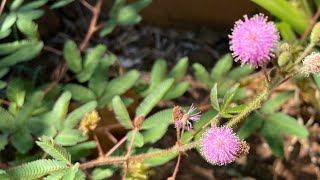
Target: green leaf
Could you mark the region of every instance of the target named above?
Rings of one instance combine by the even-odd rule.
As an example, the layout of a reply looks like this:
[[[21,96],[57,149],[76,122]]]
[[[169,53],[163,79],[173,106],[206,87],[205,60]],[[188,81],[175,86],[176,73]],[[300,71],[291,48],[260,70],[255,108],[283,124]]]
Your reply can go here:
[[[19,18],[17,21],[17,26],[21,33],[22,32],[27,38],[28,36],[28,39],[37,40],[39,39],[38,28],[37,24],[36,24],[31,20],[27,18]]]
[[[227,78],[230,78],[237,81],[238,80],[242,79],[241,78],[250,74],[254,71],[254,67],[253,69],[250,65],[243,65],[245,66],[238,67],[230,71],[230,72],[227,76]]]
[[[3,68],[5,69],[1,69],[0,72],[0,79],[3,77],[9,72],[9,68]]]
[[[159,166],[164,164],[176,157],[178,153],[169,153],[171,154],[161,155],[163,156],[158,156],[150,158],[148,158],[144,159],[144,163],[145,163],[151,166]],[[149,148],[148,152],[146,153],[157,152],[162,151],[162,149],[154,148]]]
[[[70,102],[71,97],[71,93],[69,91],[65,91],[56,101],[52,110],[51,113],[52,122],[53,122],[57,129],[61,129],[61,124],[62,126],[63,121],[65,118],[68,111],[68,107]]]
[[[1,69],[12,66],[16,64],[21,62],[28,61],[34,58],[41,52],[43,45],[43,43],[41,42],[34,42],[28,46],[21,48],[15,52],[5,57],[1,58],[0,63],[0,69]]]
[[[264,103],[261,109],[261,113],[262,112],[266,114],[269,114],[275,112],[280,109],[283,104],[294,94],[294,91],[287,91],[280,93],[275,97],[271,98],[271,99]]]
[[[4,89],[7,85],[8,84],[4,81],[1,81],[0,79],[0,89]]]
[[[51,9],[55,9],[66,6],[67,5],[74,1],[75,0],[60,0],[55,2],[51,5]]]
[[[93,149],[96,149],[97,146],[95,141],[88,141],[86,142],[80,143],[73,146],[67,148],[67,151],[70,153],[73,160],[74,161],[78,160],[83,157],[87,157],[89,155],[93,152]]]
[[[30,11],[26,10],[19,10],[17,13],[18,18],[23,18],[31,20],[35,20],[41,17],[42,15],[43,17],[44,11],[45,10],[41,10],[37,9],[35,10]]]
[[[263,120],[261,116],[257,113],[252,113],[254,114],[250,115],[238,131],[237,133],[240,139],[245,139],[250,136],[253,132],[257,131],[262,125],[263,124]]]
[[[156,142],[162,138],[165,134],[167,132],[168,126],[170,124],[163,124],[159,125],[155,125],[157,126],[155,127],[142,132],[143,137],[145,145],[146,143],[150,143],[152,144]]]
[[[317,74],[312,74],[312,76],[318,88],[319,90],[320,88],[320,76]]]
[[[119,96],[115,96],[112,101],[112,104],[114,112],[116,116],[116,118],[123,127],[130,129],[134,128],[133,127],[132,121],[126,108],[124,104]]]
[[[26,94],[25,82],[22,79],[18,78],[14,78],[9,81],[7,88],[7,96],[10,101],[11,102],[15,102],[20,108],[24,103],[24,102]]]
[[[142,147],[144,144],[144,139],[142,134],[138,131],[137,131],[133,142],[133,146],[138,147]],[[128,147],[132,139],[133,134],[133,130],[129,131],[127,135],[128,137],[127,143],[127,147]]]
[[[63,176],[66,172],[68,170],[64,169],[62,170],[61,170],[54,172],[50,175],[44,178],[43,180],[61,180]]]
[[[296,119],[290,116],[283,113],[275,113],[267,116],[266,119],[267,123],[278,128],[282,132],[284,132],[291,135],[294,135],[301,138],[306,138],[308,135],[309,134],[307,129],[303,126],[297,123]]]
[[[33,139],[31,135],[31,134],[28,129],[24,128],[20,129],[13,134],[10,139],[12,144],[19,152],[24,154],[28,152],[33,146]]]
[[[168,79],[166,80],[157,86],[157,88],[150,93],[139,105],[136,111],[136,117],[141,116],[146,117],[150,112],[159,102],[172,85],[174,81],[173,79]]]
[[[232,107],[225,110],[224,112],[227,113],[232,114],[236,114],[241,112],[247,107],[244,105],[240,105],[238,106]]]
[[[13,0],[12,4],[11,2],[10,10],[13,11],[14,11],[20,7],[24,1],[25,0]]]
[[[151,75],[150,85],[148,89],[144,92],[143,93],[144,96],[149,94],[164,80],[167,73],[167,65],[165,60],[163,59],[157,59],[152,68]]]
[[[284,147],[283,139],[280,130],[275,126],[274,126],[270,123],[265,122],[262,128],[262,133],[272,151],[274,155],[278,156],[279,157],[283,157],[284,153],[283,149]]]
[[[81,73],[77,75],[77,79],[81,82],[85,82],[89,80],[93,74],[100,61],[101,58],[104,54],[106,50],[106,46],[101,44],[99,44],[89,51],[89,52],[86,56],[83,65],[83,70]]]
[[[172,109],[167,109],[158,112],[145,119],[139,128],[139,129],[143,130],[144,129],[149,129],[164,125],[168,125],[173,121],[172,118]]]
[[[220,107],[218,102],[217,87],[217,83],[215,83],[211,90],[210,95],[211,104],[212,106],[215,110],[220,111]]]
[[[298,32],[302,35],[308,27],[310,23],[309,24],[309,19],[297,8],[295,7],[285,0],[267,0],[269,1],[261,0],[251,0],[255,3],[261,6],[270,12],[270,13],[283,21],[287,22],[292,27]]]
[[[13,179],[21,179],[28,180],[40,178],[47,174],[52,172],[57,171],[68,168],[66,164],[55,160],[46,159],[43,159],[39,160],[24,164],[20,166],[15,167],[6,171],[9,176]]]
[[[170,78],[174,78],[176,81],[184,77],[185,74],[187,70],[189,62],[188,61],[188,57],[184,57],[182,58],[178,61],[178,62],[173,68],[170,72],[168,76]]]
[[[18,9],[21,10],[33,10],[40,7],[44,5],[49,1],[47,0],[38,0],[34,2],[30,2],[25,4],[20,8]]]
[[[77,172],[78,172],[79,168],[79,163],[76,163],[72,168],[68,169],[65,175],[63,176],[62,180],[74,180]]]
[[[0,115],[1,113],[0,120],[0,127],[1,131],[6,131],[13,132],[16,128],[17,127],[16,122],[14,117],[11,113],[4,109],[5,108],[0,107]]]
[[[64,45],[63,52],[64,58],[70,70],[75,73],[78,73],[82,71],[82,59],[80,51],[77,46],[77,45],[74,41],[70,40],[68,40]]]
[[[119,25],[124,26],[132,25],[137,23],[141,21],[141,17],[137,14],[137,12],[132,6],[128,5],[121,8],[120,9],[117,15],[116,20]]]
[[[232,56],[230,54],[226,54],[220,59],[218,61],[215,65],[211,72],[211,78],[215,81],[219,80],[220,79],[231,69],[233,61]]]
[[[189,82],[185,81],[177,84],[174,84],[168,91],[165,95],[163,99],[169,100],[167,99],[173,99],[181,96],[187,91],[189,86]]]
[[[16,117],[16,121],[20,127],[21,126],[24,125],[25,121],[26,121],[31,117],[33,112],[41,103],[44,96],[44,92],[42,91],[38,91],[34,92],[30,98],[31,99],[27,99],[27,101],[25,105],[23,106],[19,112]]]
[[[107,167],[99,168],[95,168],[92,172],[91,178],[94,180],[103,180],[108,178],[112,176],[116,169],[110,166],[105,166]]]
[[[3,22],[1,26],[0,31],[1,32],[8,30],[16,21],[17,17],[15,13],[11,13],[7,15]]]
[[[107,35],[112,32],[115,27],[116,27],[117,23],[115,20],[111,19],[107,21],[105,26],[103,28],[99,33],[99,36],[102,37],[106,36]]]
[[[4,55],[9,54],[19,49],[27,46],[32,45],[33,42],[28,40],[23,40],[19,41],[16,41],[5,43],[0,44],[0,55]]]
[[[81,106],[74,110],[70,113],[68,115],[64,121],[63,124],[63,129],[71,129],[75,127],[84,116],[87,113],[92,111],[96,108],[97,104],[97,102],[95,101],[91,101]]]
[[[112,80],[108,83],[102,96],[98,103],[100,108],[104,106],[111,101],[112,101],[112,99],[115,95],[119,95],[125,92],[131,88],[139,78],[139,72],[135,70],[131,70],[123,75]]]
[[[67,129],[62,131],[56,136],[55,141],[59,144],[65,146],[70,146],[75,145],[80,142],[82,142],[88,139],[88,137],[83,135],[81,131],[73,129]]]
[[[212,84],[209,73],[207,71],[204,66],[198,63],[196,63],[192,65],[194,72],[196,78],[207,86],[210,87],[212,86]]]
[[[43,138],[39,138],[40,141],[36,141],[36,144],[41,147],[44,151],[50,155],[55,159],[59,161],[63,162],[69,165],[71,165],[71,156],[67,151],[66,149],[59,145],[55,143],[53,139],[45,136],[41,137]]]
[[[8,143],[8,139],[7,135],[2,135],[4,134],[0,135],[0,152],[5,149],[5,147]]]
[[[12,30],[10,29],[4,31],[0,31],[0,39],[3,39],[7,37],[11,34]]]
[[[227,91],[224,97],[222,108],[222,112],[224,112],[224,111],[228,106],[233,98],[233,97],[235,94],[240,84],[238,83],[234,85],[231,89]]]
[[[93,75],[90,79],[88,83],[88,87],[95,93],[97,97],[100,97],[104,91],[108,83],[108,74],[109,66],[111,66],[115,62],[117,58],[115,55],[111,54],[109,55],[105,55],[101,60]]]
[[[295,34],[290,25],[286,22],[282,21],[282,22],[276,24],[277,28],[278,28],[282,38],[286,41],[290,42],[290,41],[292,42],[296,40],[297,38]]]
[[[93,91],[92,91],[88,88],[78,84],[68,83],[64,88],[65,90],[70,92],[72,95],[72,99],[77,100],[75,101],[86,102],[97,99],[96,98],[96,97]]]

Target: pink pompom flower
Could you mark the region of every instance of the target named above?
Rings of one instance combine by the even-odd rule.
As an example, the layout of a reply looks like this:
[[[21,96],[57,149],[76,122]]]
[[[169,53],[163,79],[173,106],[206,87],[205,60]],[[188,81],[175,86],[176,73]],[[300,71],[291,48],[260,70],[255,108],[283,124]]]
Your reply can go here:
[[[255,67],[261,66],[269,62],[274,56],[272,52],[277,46],[280,37],[278,31],[275,26],[273,22],[267,22],[267,17],[262,14],[258,14],[249,19],[247,15],[244,16],[244,20],[239,20],[236,22],[231,34],[229,35],[230,41],[230,49],[235,60],[236,61],[240,60],[242,65],[249,64]]]
[[[231,128],[223,127],[214,127],[207,129],[207,130],[202,136],[201,149],[201,153],[205,158],[208,162],[213,163],[211,164],[222,166],[234,161],[238,156],[238,153],[241,148],[241,142],[236,134],[234,133],[233,132]]]

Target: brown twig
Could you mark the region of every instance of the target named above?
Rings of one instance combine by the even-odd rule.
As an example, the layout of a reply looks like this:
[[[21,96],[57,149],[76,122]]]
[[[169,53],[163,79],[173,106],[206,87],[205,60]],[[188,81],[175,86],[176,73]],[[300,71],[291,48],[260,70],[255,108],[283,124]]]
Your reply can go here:
[[[94,11],[94,7],[85,0],[80,0],[81,3],[87,8],[91,11]]]
[[[54,53],[55,54],[60,56],[64,54],[59,50],[48,46],[44,46],[43,49],[43,50]]]
[[[94,132],[93,135],[93,136],[97,144],[97,148],[99,153],[99,157],[102,158],[105,156],[103,150],[99,141],[98,138]]]
[[[6,0],[2,0],[0,7],[0,17],[2,13],[6,3]]]
[[[91,38],[93,34],[96,30],[96,28],[98,17],[99,16],[102,4],[102,0],[98,0],[96,4],[93,8],[94,9],[91,9],[93,15],[92,16],[92,17],[89,27],[88,31],[84,39],[80,45],[80,51],[83,51],[87,44]]]
[[[318,17],[319,19],[320,13],[320,6],[317,11],[313,17],[310,22],[310,24],[302,36],[301,35],[300,41],[302,42],[306,39],[308,35],[311,31],[314,25],[317,21]]]

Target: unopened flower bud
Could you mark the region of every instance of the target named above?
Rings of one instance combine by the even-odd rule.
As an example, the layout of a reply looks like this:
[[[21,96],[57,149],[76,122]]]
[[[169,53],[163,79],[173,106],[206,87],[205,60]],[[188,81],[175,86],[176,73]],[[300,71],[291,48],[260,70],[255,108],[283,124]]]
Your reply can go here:
[[[289,44],[287,43],[283,43],[280,47],[280,51],[282,52],[286,51],[290,51],[290,49],[291,49]]]
[[[309,75],[310,74],[315,73],[319,73],[320,71],[320,53],[318,52],[313,52],[313,53],[309,55],[303,59],[303,66],[304,66],[302,70],[303,70],[304,74],[305,72],[308,77]]]
[[[279,66],[283,66],[285,65],[292,59],[292,55],[290,51],[284,51],[279,55],[278,60],[278,64]]]
[[[239,158],[246,156],[248,154],[249,154],[250,147],[247,143],[246,141],[242,140],[240,141],[240,145],[236,155],[238,159]]]
[[[316,23],[311,32],[310,39],[312,43],[319,43],[320,41],[320,22]]]

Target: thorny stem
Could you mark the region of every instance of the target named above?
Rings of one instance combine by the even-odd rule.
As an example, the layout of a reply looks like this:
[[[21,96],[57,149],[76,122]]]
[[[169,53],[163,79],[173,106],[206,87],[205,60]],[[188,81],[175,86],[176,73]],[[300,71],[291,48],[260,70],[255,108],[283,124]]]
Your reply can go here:
[[[159,156],[163,156],[169,154],[177,152],[183,152],[196,147],[200,144],[201,140],[197,141],[182,145],[183,146],[175,146],[169,149],[151,153],[143,154],[138,155],[129,157],[130,158],[122,157],[106,157],[104,158],[91,161],[81,164],[80,164],[79,168],[81,169],[85,169],[96,166],[102,165],[119,163],[126,162],[128,158],[129,161],[135,161],[143,159],[155,157]]]
[[[310,24],[307,29],[301,37],[300,40],[302,42],[306,39],[308,35],[311,31],[314,25],[317,21],[318,17],[319,19],[320,13],[320,6],[317,11],[311,20]]]
[[[229,121],[226,125],[226,127],[231,127],[238,123],[239,121],[245,117],[252,111],[256,109],[267,95],[269,95],[270,91],[269,85],[267,85],[263,91],[247,106],[244,110],[235,117]]]

